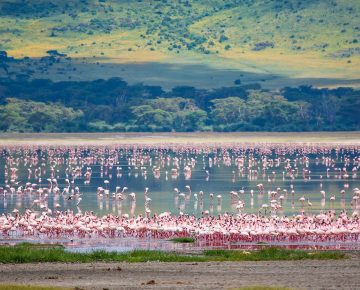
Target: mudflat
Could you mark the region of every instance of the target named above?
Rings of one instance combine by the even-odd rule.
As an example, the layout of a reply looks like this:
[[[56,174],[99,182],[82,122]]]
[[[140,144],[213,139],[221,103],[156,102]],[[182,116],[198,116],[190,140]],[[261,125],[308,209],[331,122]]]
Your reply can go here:
[[[67,264],[59,263],[9,264],[0,264],[0,283],[45,285],[71,287],[79,289],[226,289],[254,285],[264,285],[283,286],[295,289],[360,289],[359,269],[360,265],[360,252],[352,252],[349,259],[341,260],[331,260],[321,261],[317,260],[289,261],[233,262],[178,263],[151,262],[145,263],[85,263],[81,264],[75,263]]]
[[[277,143],[302,144],[306,143],[328,145],[333,144],[352,145],[356,145],[360,144],[360,131],[353,131],[349,132],[268,132],[244,132],[228,133],[206,132],[180,133],[97,133],[0,133],[0,146],[9,145],[55,145],[59,146],[64,145],[126,145],[133,144],[151,145],[178,144],[219,144],[250,143]]]

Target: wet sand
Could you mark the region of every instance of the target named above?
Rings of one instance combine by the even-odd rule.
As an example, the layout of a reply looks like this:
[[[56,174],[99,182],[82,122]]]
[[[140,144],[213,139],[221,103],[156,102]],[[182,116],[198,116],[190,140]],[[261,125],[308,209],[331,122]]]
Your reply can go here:
[[[284,286],[296,289],[360,289],[359,269],[360,265],[360,251],[350,253],[351,258],[344,260],[313,261],[309,260],[303,261],[225,262],[190,263],[166,263],[160,262],[138,263],[93,263],[81,264],[47,263],[8,265],[0,264],[0,283],[8,283],[73,287],[80,289],[231,289],[235,287],[254,285],[269,285]]]

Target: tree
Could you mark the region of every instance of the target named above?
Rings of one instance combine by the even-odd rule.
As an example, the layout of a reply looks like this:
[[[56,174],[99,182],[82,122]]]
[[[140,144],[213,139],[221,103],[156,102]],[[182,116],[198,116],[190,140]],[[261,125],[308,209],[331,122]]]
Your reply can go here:
[[[13,98],[8,98],[5,105],[0,108],[0,129],[4,131],[40,132],[42,131],[49,132],[73,131],[78,121],[83,115],[82,111],[78,110],[77,111],[71,108],[67,108],[59,104],[51,103],[47,104],[40,102],[26,101]]]
[[[178,131],[192,132],[201,130],[204,126],[207,118],[207,114],[205,111],[198,109],[194,110],[188,110],[182,111],[177,114],[176,115],[174,122],[174,128]]]
[[[229,97],[224,99],[218,99],[212,100],[213,106],[211,110],[211,115],[213,118],[213,122],[218,125],[225,124],[229,124],[239,122],[245,120],[245,112],[246,106],[244,100],[237,97]]]
[[[283,96],[275,95],[265,104],[265,113],[266,119],[273,127],[274,125],[287,124],[288,122],[292,122],[298,119],[298,106],[294,103],[288,102]]]
[[[90,131],[99,132],[105,132],[112,131],[113,129],[113,127],[105,122],[106,121],[102,121],[98,120],[99,121],[89,122],[88,124],[88,128]]]
[[[245,117],[247,121],[251,122],[260,123],[264,120],[265,116],[266,106],[265,108],[266,103],[270,101],[272,97],[271,93],[264,92],[260,91],[251,91],[246,102],[246,110]]]
[[[0,106],[0,130],[6,132],[10,132],[15,131],[22,132],[27,131],[27,120],[22,114],[21,106],[17,103],[12,101],[14,99],[7,99],[8,103],[4,106]]]
[[[193,110],[197,109],[197,108],[193,100],[177,97],[175,98],[158,98],[154,100],[151,100],[149,103],[153,108],[158,109],[164,110],[170,112],[177,112],[185,110]]]
[[[171,130],[173,120],[173,116],[171,113],[164,110],[152,108],[150,105],[142,105],[144,106],[133,107],[133,113],[135,117],[136,115],[135,124],[148,130],[163,131],[163,130],[167,131]]]

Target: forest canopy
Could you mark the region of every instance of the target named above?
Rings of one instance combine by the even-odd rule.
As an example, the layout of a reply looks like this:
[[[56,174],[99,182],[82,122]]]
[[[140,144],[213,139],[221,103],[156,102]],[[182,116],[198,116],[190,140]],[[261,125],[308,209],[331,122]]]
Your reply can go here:
[[[287,87],[276,91],[263,90],[259,84],[242,86],[226,87],[209,90],[199,89],[192,87],[176,87],[169,91],[164,91],[160,86],[149,86],[141,84],[129,85],[120,78],[112,78],[107,80],[54,82],[46,79],[20,80],[0,79],[0,131],[5,132],[112,132],[164,132],[221,131],[225,132],[246,131],[311,131],[342,130],[360,130],[360,91],[351,88],[321,89],[305,86],[294,88]]]

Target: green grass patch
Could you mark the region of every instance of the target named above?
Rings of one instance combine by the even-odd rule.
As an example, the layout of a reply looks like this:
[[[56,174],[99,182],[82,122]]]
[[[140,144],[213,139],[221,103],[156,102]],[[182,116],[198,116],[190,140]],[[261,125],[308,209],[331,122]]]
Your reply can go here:
[[[145,262],[149,261],[172,262],[196,262],[219,261],[260,261],[283,260],[293,260],[316,259],[320,260],[333,259],[343,259],[347,257],[344,253],[335,251],[324,251],[312,252],[297,250],[290,250],[272,247],[262,249],[262,250],[249,252],[236,250],[207,250],[198,255],[187,255],[179,253],[150,250],[136,250],[129,252],[120,253],[116,252],[96,251],[88,253],[76,253],[68,252],[62,247],[42,247],[32,244],[25,243],[14,246],[0,246],[0,263],[20,263],[43,262],[64,262],[69,263],[104,262]]]
[[[18,246],[26,247],[30,248],[41,249],[65,249],[65,247],[61,244],[56,244],[58,243],[53,244],[49,243],[38,243],[40,244],[35,243],[23,242],[24,243],[19,243]]]
[[[205,257],[215,257],[219,260],[224,261],[260,261],[283,260],[302,260],[309,259],[318,260],[343,259],[347,257],[344,253],[337,251],[317,251],[313,252],[301,250],[290,250],[277,247],[267,247],[258,251],[254,251],[248,252],[249,251],[227,250],[212,250],[204,251]]]
[[[194,243],[195,241],[195,239],[191,237],[179,237],[171,239],[172,242],[177,243]]]
[[[73,288],[54,287],[44,286],[24,285],[20,285],[4,284],[0,284],[0,290],[66,290],[75,289]]]

